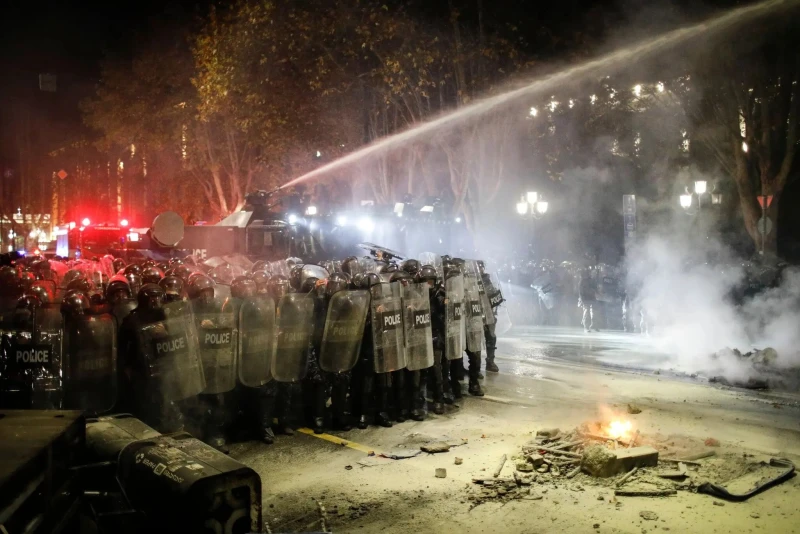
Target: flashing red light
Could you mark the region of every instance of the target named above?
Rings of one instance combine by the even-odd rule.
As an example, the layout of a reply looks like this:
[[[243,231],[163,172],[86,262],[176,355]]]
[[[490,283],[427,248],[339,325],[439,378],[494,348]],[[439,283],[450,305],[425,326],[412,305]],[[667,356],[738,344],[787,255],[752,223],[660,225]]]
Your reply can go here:
[[[76,227],[76,223],[74,222],[70,222],[68,226],[70,230],[74,229]]]
[[[120,226],[123,227],[127,227],[129,223],[127,219],[122,219],[120,222]]]
[[[88,218],[84,218],[82,221],[82,225],[85,227],[90,225],[90,219]]]
[[[41,253],[39,249],[35,249],[34,254],[36,255],[40,255]]]

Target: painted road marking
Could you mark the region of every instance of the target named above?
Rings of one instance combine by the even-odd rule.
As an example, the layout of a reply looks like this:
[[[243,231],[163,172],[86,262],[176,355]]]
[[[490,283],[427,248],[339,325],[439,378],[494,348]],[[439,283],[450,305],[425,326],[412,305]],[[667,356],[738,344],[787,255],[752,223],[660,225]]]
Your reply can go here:
[[[364,445],[336,436],[325,433],[319,434],[315,434],[313,430],[308,428],[299,428],[298,432],[333,443],[337,445],[344,446],[367,454],[372,453],[379,455],[382,453],[375,448]]]

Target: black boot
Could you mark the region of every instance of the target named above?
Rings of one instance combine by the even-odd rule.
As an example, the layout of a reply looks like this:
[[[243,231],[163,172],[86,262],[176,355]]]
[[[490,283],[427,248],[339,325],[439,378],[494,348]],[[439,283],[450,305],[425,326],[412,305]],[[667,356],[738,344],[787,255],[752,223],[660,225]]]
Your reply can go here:
[[[343,376],[338,376],[332,388],[332,425],[335,430],[342,431],[350,431],[352,427],[347,420],[346,411],[346,402],[347,398],[348,382]]]
[[[374,375],[368,374],[362,378],[362,386],[359,398],[360,406],[359,410],[360,414],[357,427],[360,429],[365,429],[369,426],[369,421],[374,410]]]
[[[476,380],[470,380],[468,390],[471,395],[476,396],[484,396],[484,393],[481,387],[479,382]]]
[[[216,395],[209,395],[207,412],[206,439],[207,443],[224,454],[228,454],[229,450],[225,435],[225,412],[224,397],[221,393]]]
[[[324,433],[324,417],[327,398],[327,389],[325,383],[315,383],[313,391],[313,404],[312,408],[313,412],[313,430],[315,434],[320,434]]]
[[[387,411],[391,385],[388,374],[384,373],[376,376],[377,386],[377,412],[375,416],[375,424],[387,428],[392,427],[391,419]]]
[[[421,393],[422,386],[421,381],[421,371],[417,370],[418,371],[405,371],[406,375],[406,393],[409,404],[409,410],[410,418],[415,421],[423,421],[425,417],[425,414],[423,409]]]
[[[404,370],[400,370],[391,373],[393,400],[393,411],[395,415],[394,419],[400,423],[404,422],[409,418],[408,401],[405,394],[404,377]]]
[[[257,432],[261,440],[266,444],[270,444],[274,443],[275,436],[272,429],[272,425],[276,403],[276,391],[274,383],[270,383],[258,388],[258,396],[257,415],[255,423],[257,427]]]
[[[487,372],[498,373],[499,369],[495,363],[495,357],[494,350],[487,349],[486,362],[486,368],[485,366]]]

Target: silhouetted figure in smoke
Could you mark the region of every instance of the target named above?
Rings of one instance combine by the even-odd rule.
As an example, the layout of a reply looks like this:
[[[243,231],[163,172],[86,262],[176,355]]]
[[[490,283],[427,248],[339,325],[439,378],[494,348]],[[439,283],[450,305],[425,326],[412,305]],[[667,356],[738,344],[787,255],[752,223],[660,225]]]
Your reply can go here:
[[[597,303],[596,298],[597,290],[595,280],[592,278],[590,269],[585,269],[581,274],[581,279],[579,289],[579,306],[583,309],[582,320],[582,324],[585,332],[596,331],[600,331],[594,325],[594,313]]]

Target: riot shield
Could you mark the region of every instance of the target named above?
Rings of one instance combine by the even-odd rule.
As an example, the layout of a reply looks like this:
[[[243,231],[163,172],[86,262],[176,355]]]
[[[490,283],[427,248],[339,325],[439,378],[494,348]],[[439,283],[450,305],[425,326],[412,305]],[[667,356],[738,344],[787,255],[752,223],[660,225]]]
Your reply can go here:
[[[83,315],[71,317],[67,323],[68,343],[65,351],[64,366],[64,387],[65,391],[64,408],[88,411],[99,415],[114,409],[117,398],[117,323],[110,313],[95,315]]]
[[[489,303],[491,308],[495,309],[502,304],[505,300],[502,293],[501,284],[498,277],[494,274],[489,275],[484,280],[484,285]]]
[[[464,322],[463,313],[464,291],[464,283],[462,274],[447,279],[445,283],[445,296],[446,300],[445,313],[445,355],[448,360],[456,360],[463,358],[464,344]]]
[[[216,298],[209,302],[195,302],[194,307],[194,316],[203,370],[206,382],[205,394],[220,394],[233,390],[236,384],[236,374],[235,357],[237,350],[238,334],[236,330],[236,317],[232,309],[223,310],[222,301]]]
[[[339,260],[326,260],[319,263],[330,273],[338,272],[342,273],[342,262]]]
[[[238,378],[243,385],[254,388],[266,384],[272,379],[271,366],[275,327],[275,304],[271,297],[261,295],[247,298],[239,305],[238,316],[239,351],[238,356]]]
[[[277,306],[275,321],[275,335],[271,360],[271,374],[277,382],[298,382],[306,376],[311,338],[313,332],[314,302],[308,294],[291,293],[282,297]]]
[[[345,290],[335,293],[331,298],[327,307],[326,321],[320,346],[319,365],[324,372],[339,373],[351,370],[355,365],[358,359],[368,310],[370,303],[370,294],[366,291],[356,291]]]
[[[197,336],[191,304],[185,300],[164,304],[164,316],[159,320],[152,322],[135,324],[139,357],[145,367],[147,398],[155,404],[161,405],[195,396],[205,390],[206,382],[201,362]]]
[[[465,264],[465,276],[470,278],[470,286],[474,280],[474,284],[477,288],[479,302],[481,307],[482,317],[482,323],[487,326],[495,324],[496,320],[486,292],[486,289],[476,260],[467,260]]]
[[[138,304],[136,300],[132,299],[124,299],[115,303],[111,308],[111,313],[117,322],[118,327],[122,325],[123,320],[136,308]]]
[[[464,321],[466,337],[466,349],[472,352],[477,352],[481,350],[483,341],[483,311],[477,286],[474,278],[466,277],[465,280],[464,296],[465,300]]]
[[[276,261],[268,262],[267,267],[268,272],[272,275],[280,275],[285,276],[288,278],[290,274],[290,270],[285,260]]]
[[[374,369],[376,373],[385,373],[395,371],[406,367],[406,359],[404,345],[404,334],[403,321],[404,317],[401,290],[401,283],[380,283],[370,288],[372,298],[370,306],[374,351]]]
[[[404,333],[406,364],[406,368],[411,371],[426,369],[432,366],[434,362],[434,356],[432,340],[432,321],[429,294],[429,285],[425,284],[411,284],[402,287],[402,300],[404,315]]]
[[[365,274],[374,273],[378,273],[378,267],[374,259],[370,257],[359,257],[358,260],[358,264],[360,271]]]

